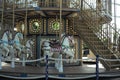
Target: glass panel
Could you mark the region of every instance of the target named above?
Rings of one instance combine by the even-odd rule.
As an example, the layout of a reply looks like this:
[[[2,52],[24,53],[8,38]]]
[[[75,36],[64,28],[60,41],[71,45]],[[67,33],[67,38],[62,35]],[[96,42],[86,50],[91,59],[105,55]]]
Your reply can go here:
[[[116,17],[116,24],[118,29],[120,29],[120,23],[119,25],[120,21],[120,18]]]
[[[80,4],[80,0],[70,0],[69,4],[70,2],[70,6],[68,7],[73,8],[79,8]]]
[[[2,8],[2,2],[3,4],[2,0],[0,0],[0,8]]]
[[[120,6],[116,5],[116,9],[115,7],[116,11],[116,16],[120,16]]]
[[[56,5],[56,0],[49,0],[49,6],[51,7],[55,7]]]
[[[112,16],[114,16],[114,4],[112,4]]]
[[[120,4],[120,0],[115,0],[115,2],[115,3]],[[113,1],[114,1],[114,0],[113,0]]]
[[[46,6],[45,1],[46,0],[38,0],[39,2],[39,7],[45,7]]]
[[[115,23],[114,20],[116,20],[116,27],[117,27],[117,29],[120,29],[120,24],[119,24],[119,21],[120,21],[120,11],[119,10],[120,10],[120,0],[112,0],[112,15],[113,17],[112,17],[112,22],[111,23]],[[115,6],[114,6],[114,1],[115,1],[116,4],[115,4]],[[114,8],[115,7],[115,8]],[[114,10],[115,9],[115,10]]]
[[[92,8],[96,8],[96,0],[84,0],[83,3],[85,9],[90,9],[90,6],[92,6]],[[85,2],[84,3],[84,1],[85,1]]]

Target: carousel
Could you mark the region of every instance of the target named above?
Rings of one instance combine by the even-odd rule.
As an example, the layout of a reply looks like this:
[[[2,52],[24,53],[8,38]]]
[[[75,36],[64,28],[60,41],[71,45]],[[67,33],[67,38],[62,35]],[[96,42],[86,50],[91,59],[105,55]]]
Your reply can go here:
[[[90,42],[90,40],[96,39],[102,43],[102,41],[97,38],[100,28],[93,33],[92,29],[91,26],[100,26],[104,24],[108,23],[111,21],[111,17],[107,14],[102,12],[102,8],[101,3],[102,5],[102,0],[94,0],[96,1],[86,0],[0,0],[0,16],[1,14],[0,20],[1,18],[0,27],[0,38],[1,36],[0,43],[0,71],[1,75],[0,76],[4,79],[29,79],[27,80],[34,79],[44,79],[48,80],[49,78],[58,79],[81,79],[90,77],[99,77],[99,76],[95,74],[104,73],[105,73],[107,69],[111,69],[110,65],[111,63],[107,61],[102,60],[106,58],[111,58],[111,54],[116,60],[116,57],[110,52],[110,57],[106,57],[106,56],[102,54],[105,52],[98,51],[97,44],[92,44],[96,42]],[[82,63],[86,60],[82,57],[86,55],[83,50],[88,49],[90,50],[87,54],[88,55],[93,58],[92,60],[88,59],[87,61],[96,63],[96,68],[90,68]],[[101,57],[100,61],[96,55],[102,55],[102,59]],[[101,64],[103,68],[99,68],[99,60]],[[87,48],[83,45],[86,44],[89,46]],[[106,46],[102,46],[106,49],[107,49]],[[100,15],[98,11],[101,11]],[[119,61],[114,62],[117,64],[118,62]],[[119,68],[118,66],[114,68]],[[96,3],[95,5],[92,3]],[[92,32],[92,33],[88,33],[88,32]],[[89,55],[89,53],[91,54],[93,55]],[[94,11],[92,10],[97,9]]]

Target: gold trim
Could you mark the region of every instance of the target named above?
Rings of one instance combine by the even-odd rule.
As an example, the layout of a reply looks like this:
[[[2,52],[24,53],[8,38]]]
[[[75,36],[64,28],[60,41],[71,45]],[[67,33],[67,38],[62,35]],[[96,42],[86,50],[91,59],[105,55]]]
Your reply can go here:
[[[37,34],[42,33],[43,29],[42,26],[43,22],[42,24],[42,19],[31,19],[29,22],[29,33],[32,34]],[[33,25],[34,21],[35,23],[36,21],[39,26],[35,29],[34,30]]]
[[[48,33],[51,34],[59,34],[59,31],[61,30],[55,30],[52,28],[52,24],[56,22],[60,22],[60,19],[55,20],[57,19],[55,18],[49,18],[48,21]],[[62,22],[61,28],[62,26],[62,32],[64,28],[63,29],[64,19]]]

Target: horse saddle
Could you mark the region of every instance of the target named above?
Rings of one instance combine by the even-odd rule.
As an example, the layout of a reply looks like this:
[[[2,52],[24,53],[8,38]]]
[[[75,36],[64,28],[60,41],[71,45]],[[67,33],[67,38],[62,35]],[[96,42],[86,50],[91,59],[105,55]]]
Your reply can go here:
[[[50,40],[50,47],[55,48],[61,47],[61,46],[60,42],[56,40],[52,40],[51,42]]]

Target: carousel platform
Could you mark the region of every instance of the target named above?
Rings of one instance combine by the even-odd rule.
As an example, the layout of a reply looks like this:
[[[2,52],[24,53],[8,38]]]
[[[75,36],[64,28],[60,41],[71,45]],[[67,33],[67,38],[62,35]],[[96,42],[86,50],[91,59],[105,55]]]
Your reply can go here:
[[[41,80],[39,79],[44,80],[46,77],[46,67],[44,66],[33,66],[29,65],[23,66],[21,64],[17,64],[16,63],[15,68],[11,68],[11,64],[9,63],[4,63],[1,70],[0,71],[0,77],[4,79],[2,80],[9,80],[7,79],[14,80],[12,79],[18,80],[22,80],[20,79],[24,80],[28,79],[29,80],[33,79],[36,80],[38,79]],[[62,73],[58,72],[58,71],[55,67],[51,66],[48,66],[48,75],[49,79],[56,80],[65,80],[63,79],[68,80],[86,80],[86,79],[88,80],[92,78],[95,78],[96,76],[96,70],[95,66],[94,68],[95,64],[85,64],[82,66],[65,66],[64,68],[64,72]],[[107,71],[103,68],[99,68],[99,77],[109,78],[114,77],[120,77],[120,72],[119,70],[115,70]]]

